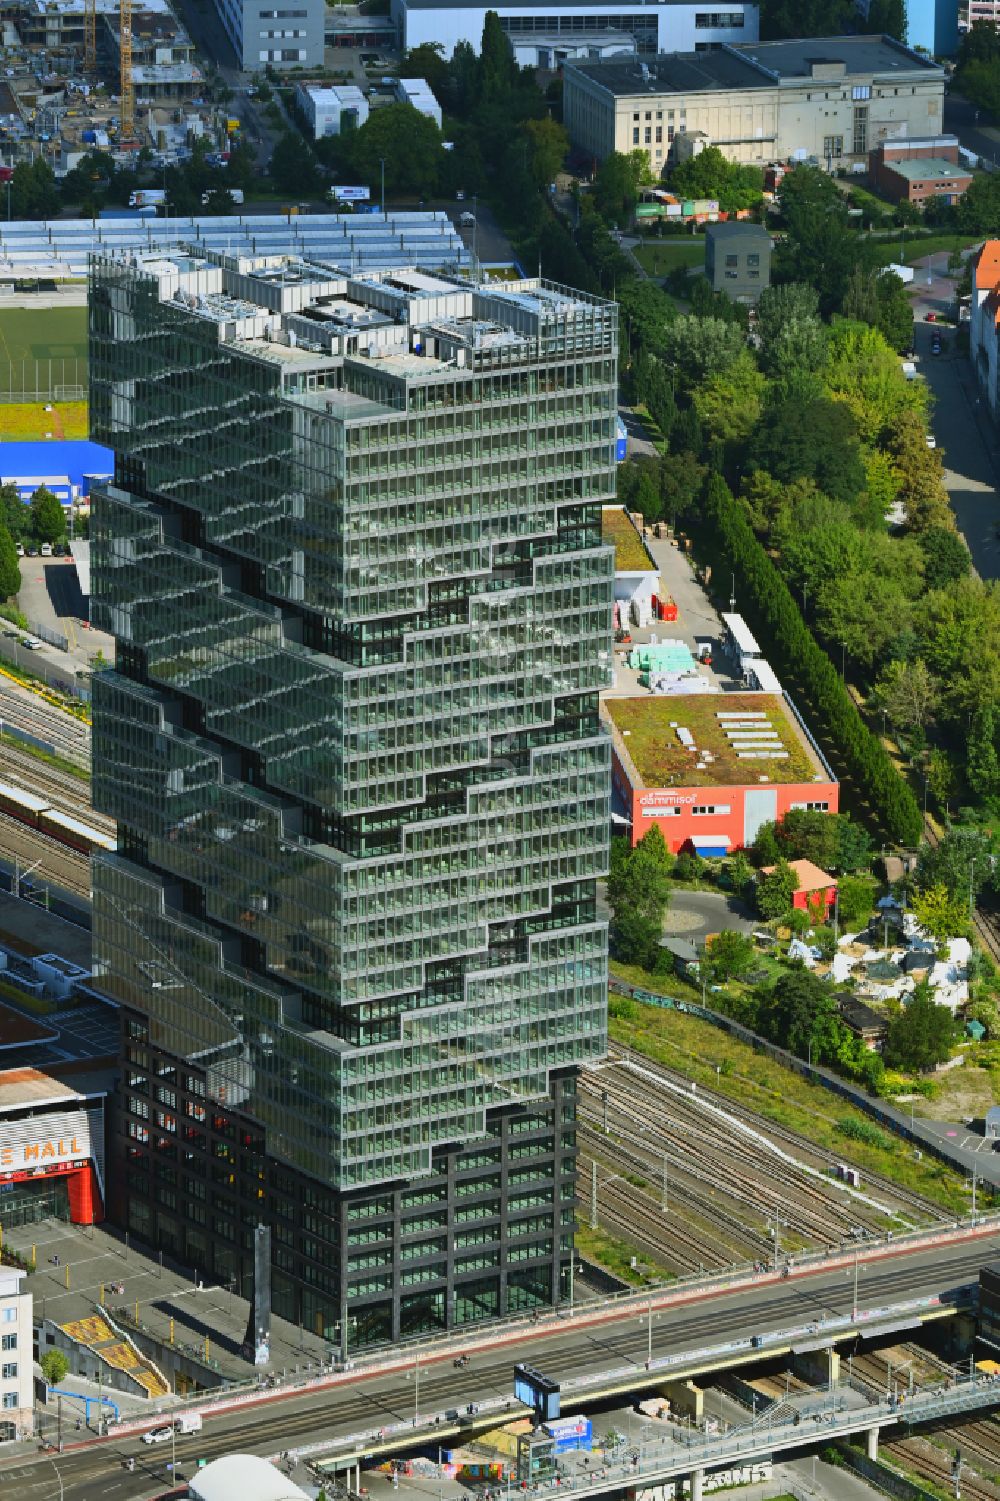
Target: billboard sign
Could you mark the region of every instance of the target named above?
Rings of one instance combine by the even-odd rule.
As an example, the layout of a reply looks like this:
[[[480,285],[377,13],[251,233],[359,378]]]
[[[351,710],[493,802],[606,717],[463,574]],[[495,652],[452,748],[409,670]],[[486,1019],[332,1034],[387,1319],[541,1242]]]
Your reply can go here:
[[[330,187],[329,194],[335,201],[348,203],[361,202],[368,202],[370,198],[370,189],[365,186],[335,186]]]

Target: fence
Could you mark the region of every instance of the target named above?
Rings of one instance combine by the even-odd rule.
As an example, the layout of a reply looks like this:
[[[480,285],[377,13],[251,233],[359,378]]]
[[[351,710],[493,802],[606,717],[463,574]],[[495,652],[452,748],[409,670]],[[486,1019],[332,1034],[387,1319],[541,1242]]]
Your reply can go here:
[[[88,385],[88,360],[84,357],[69,357],[14,361],[8,361],[6,368],[0,364],[0,402],[57,401],[86,400]]]
[[[840,1441],[836,1446],[842,1457],[846,1468],[857,1474],[878,1490],[898,1501],[938,1501],[932,1494],[880,1461],[870,1459],[854,1446]]]
[[[61,633],[46,625],[28,619],[28,632],[34,636],[64,652],[69,652],[69,639]]]

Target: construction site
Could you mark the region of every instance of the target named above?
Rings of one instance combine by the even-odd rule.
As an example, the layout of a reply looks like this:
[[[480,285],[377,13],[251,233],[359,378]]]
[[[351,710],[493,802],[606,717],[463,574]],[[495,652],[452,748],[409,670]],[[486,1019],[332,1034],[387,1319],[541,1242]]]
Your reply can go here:
[[[5,78],[0,83],[0,173],[7,182],[18,162],[46,159],[59,179],[74,169],[94,149],[109,152],[119,165],[131,165],[144,146],[153,152],[155,166],[178,162],[190,155],[194,140],[203,136],[222,149],[229,138],[227,116],[207,102],[205,75],[197,62],[194,44],[166,0],[19,0],[0,19]]]

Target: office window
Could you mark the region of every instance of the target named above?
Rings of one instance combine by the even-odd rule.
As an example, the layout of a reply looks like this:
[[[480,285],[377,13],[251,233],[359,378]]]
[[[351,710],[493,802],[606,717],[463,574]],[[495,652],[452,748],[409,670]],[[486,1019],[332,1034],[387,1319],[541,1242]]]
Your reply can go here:
[[[853,124],[853,155],[866,155],[868,148],[868,124],[869,110],[867,105],[855,106]]]
[[[15,1409],[18,1405],[18,1394],[14,1392],[3,1393],[2,1402],[3,1409]],[[9,1436],[13,1437],[13,1433]]]
[[[0,1339],[0,1350],[5,1352],[17,1349],[18,1337],[16,1333],[4,1334]]]
[[[843,154],[843,135],[832,135],[824,137],[824,144],[823,153],[825,158],[840,158]]]
[[[647,126],[644,131],[644,144],[648,145],[651,144],[652,134],[652,128]]]
[[[760,263],[760,257],[758,253],[748,253],[747,258],[747,263],[748,267],[759,267]]]
[[[655,129],[655,140],[657,144],[661,144],[663,139],[663,130],[662,126],[657,126]]]
[[[852,87],[851,96],[853,101],[868,101],[871,97],[871,87],[866,85]]]
[[[639,127],[634,127],[632,133],[632,141],[633,145],[638,145],[640,141],[640,132]]]
[[[725,258],[725,265],[728,267],[738,267],[738,256],[735,254],[727,254]]]
[[[13,1380],[17,1378],[18,1374],[18,1367],[17,1362],[4,1363],[0,1368],[0,1378],[7,1380]]]
[[[17,1318],[17,1307],[9,1306],[3,1308],[0,1314],[0,1321],[5,1322],[16,1322]]]

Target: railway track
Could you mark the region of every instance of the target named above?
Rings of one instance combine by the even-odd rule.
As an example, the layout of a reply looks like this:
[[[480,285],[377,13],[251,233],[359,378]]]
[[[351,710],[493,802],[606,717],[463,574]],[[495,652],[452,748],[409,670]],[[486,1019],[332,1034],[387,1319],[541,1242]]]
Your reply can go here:
[[[844,1154],[817,1146],[806,1138],[727,1096],[717,1094],[701,1087],[696,1095],[689,1096],[691,1100],[707,1100],[733,1118],[752,1128],[801,1161],[828,1174],[841,1162],[848,1161],[846,1142]],[[895,1212],[910,1214],[920,1220],[939,1222],[949,1217],[941,1207],[917,1192],[902,1187],[890,1179],[865,1169],[863,1175],[863,1187],[873,1195],[877,1194],[895,1207]],[[689,1092],[691,1084],[684,1074],[628,1050],[612,1047],[609,1056],[639,1065],[648,1074],[658,1075],[671,1084]],[[836,1125],[836,1116],[814,1109],[811,1113],[831,1125]],[[654,1093],[653,1102],[659,1112],[666,1104],[664,1097]],[[680,1097],[670,1091],[669,1098],[672,1107]],[[863,1218],[860,1204],[856,1215]],[[592,1076],[584,1074],[585,1081]]]
[[[28,754],[12,752],[8,744],[0,748],[0,767],[4,781],[15,787],[46,798],[52,807],[84,822],[89,827],[113,839],[117,837],[115,821],[94,810],[90,801],[89,784],[49,766]]]
[[[939,1208],[919,1196],[866,1172],[863,1186],[867,1199],[849,1194],[826,1175],[842,1159],[726,1098],[702,1089],[693,1095],[683,1075],[642,1058],[643,1074],[608,1067],[582,1075],[578,1103],[581,1155],[578,1196],[581,1209],[591,1208],[593,1162],[598,1166],[598,1220],[673,1269],[683,1271],[773,1257],[775,1217],[779,1222],[779,1241],[786,1249],[831,1248],[866,1231],[882,1232],[902,1221],[922,1223],[941,1219]],[[727,1130],[707,1104],[750,1127],[756,1135]],[[768,1153],[756,1136],[775,1142],[786,1156]]]
[[[6,725],[12,725],[48,745],[61,755],[81,764],[89,765],[91,749],[90,727],[69,714],[53,707],[28,690],[19,690],[5,682],[0,684],[0,730]]]
[[[30,828],[4,813],[0,813],[0,860],[11,871],[17,868],[22,877],[50,883],[76,896],[89,899],[91,888],[89,858],[40,832]]]
[[[739,1206],[745,1227],[754,1235],[757,1250],[769,1253],[769,1223],[775,1212],[801,1242],[829,1247],[838,1243],[860,1217],[854,1202],[833,1201],[829,1190],[812,1182],[791,1164],[762,1152],[757,1142],[735,1132],[719,1143],[717,1119],[707,1119],[696,1103],[673,1095],[662,1097],[641,1087],[633,1077],[619,1083],[608,1071],[602,1075],[608,1092],[609,1116],[613,1115],[615,1137],[642,1175],[655,1175],[657,1159],[663,1159],[678,1178],[679,1187],[715,1198],[723,1181],[728,1205]],[[580,1095],[580,1117],[588,1126],[598,1118],[585,1093]]]
[[[951,1457],[921,1437],[891,1441],[880,1445],[880,1450],[892,1457],[904,1468],[922,1475],[947,1492],[954,1490],[954,1477]],[[966,1501],[1000,1501],[1000,1488],[980,1478],[964,1463],[961,1472],[961,1492]]]

